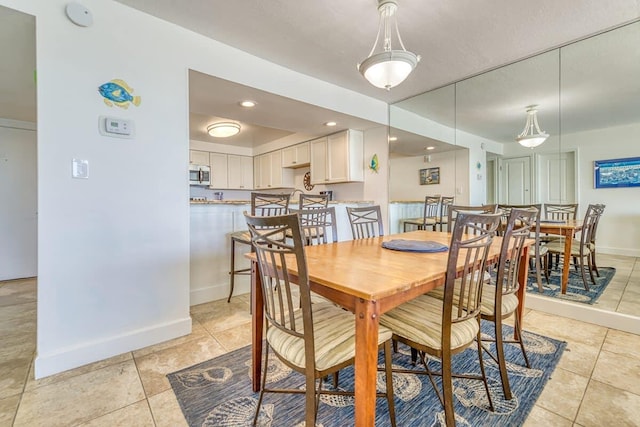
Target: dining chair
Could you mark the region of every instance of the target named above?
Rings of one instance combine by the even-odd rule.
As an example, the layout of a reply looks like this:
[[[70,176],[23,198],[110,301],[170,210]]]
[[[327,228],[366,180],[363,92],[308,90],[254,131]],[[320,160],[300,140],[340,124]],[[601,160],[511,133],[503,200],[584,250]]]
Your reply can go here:
[[[329,194],[315,194],[301,193],[299,196],[299,202],[298,209],[302,210],[307,209],[327,208],[329,201]]]
[[[313,245],[330,243],[334,243],[338,241],[335,207],[325,207],[323,208],[313,208],[297,210],[290,209],[291,212],[299,215],[303,238],[306,245]]]
[[[481,311],[481,319],[494,323],[494,338],[482,338],[482,342],[495,342],[496,350],[496,356],[487,348],[483,347],[486,352],[495,361],[499,368],[504,396],[509,401],[512,397],[506,364],[504,345],[514,343],[520,346],[526,366],[530,369],[530,365],[522,338],[522,332],[520,320],[516,314],[514,324],[515,333],[513,340],[504,340],[502,326],[503,320],[511,316],[516,312],[519,303],[517,293],[520,286],[518,279],[522,253],[530,236],[538,221],[540,211],[535,207],[516,208],[512,207],[505,226],[498,265],[496,269],[496,277],[494,282],[484,285],[482,294]]]
[[[289,193],[277,194],[251,192],[251,216],[271,216],[280,215],[288,213],[290,197]],[[230,276],[230,289],[227,301],[229,303],[233,295],[235,282],[235,275],[239,274],[246,275],[250,275],[250,268],[236,269],[235,262],[235,247],[237,243],[244,244],[251,247],[251,240],[250,233],[246,230],[231,233],[231,243]]]
[[[542,293],[544,289],[542,282],[542,272],[544,273],[547,284],[549,284],[549,279],[548,270],[546,267],[546,255],[549,249],[541,242],[540,235],[540,224],[542,208],[541,204],[508,205],[504,204],[499,204],[498,207],[503,213],[503,226],[507,225],[510,213],[513,208],[522,209],[533,208],[537,209],[537,213],[532,233],[535,242],[532,249],[529,253],[529,258],[535,269],[536,280],[539,292]]]
[[[419,296],[389,311],[380,317],[380,324],[392,330],[394,339],[418,350],[421,363],[424,367],[424,371],[398,369],[394,368],[394,372],[427,374],[444,408],[446,425],[455,426],[452,377],[461,375],[454,375],[452,368],[452,356],[471,346],[476,341],[481,374],[477,375],[464,374],[464,378],[472,378],[482,380],[486,391],[490,410],[494,410],[482,359],[481,333],[480,328],[481,298],[484,281],[480,279],[486,267],[487,257],[500,220],[500,214],[474,214],[458,213],[453,229],[448,257],[443,299],[434,298],[428,294]],[[441,359],[441,373],[432,372],[425,354]],[[438,387],[433,377],[436,373],[442,376],[442,392]],[[471,229],[477,229],[473,234],[466,233]]]
[[[487,205],[478,205],[472,206],[466,205],[450,205],[447,214],[447,223],[450,230],[455,229],[455,223],[459,214],[463,213],[468,214],[489,214],[498,212],[498,204],[489,204]],[[468,232],[477,232],[479,228],[475,227],[470,227]]]
[[[593,272],[592,257],[592,253],[595,248],[595,232],[600,215],[604,212],[602,205],[589,204],[587,209],[580,234],[580,239],[573,239],[571,249],[571,257],[574,261],[574,266],[577,267],[581,274],[585,290],[589,291],[589,286],[586,279],[585,267],[584,260],[587,259],[587,269],[589,273],[592,284],[596,285],[595,278]],[[554,254],[558,257],[563,255],[565,242],[561,238],[547,243],[549,259]],[[563,262],[570,262],[570,260],[564,259]],[[549,269],[550,259],[547,264]]]
[[[380,207],[378,204],[373,206],[361,207],[348,207],[346,208],[351,228],[353,239],[358,239],[376,237],[384,235],[383,225]]]
[[[321,394],[342,395],[353,395],[353,393],[339,389],[323,389],[323,378],[354,363],[355,353],[355,315],[328,302],[312,304],[300,216],[294,213],[276,217],[258,217],[245,214],[247,223],[256,255],[260,277],[266,323],[266,340],[261,389],[253,423],[256,424],[265,393],[300,393],[305,395],[305,411],[306,425],[311,426],[315,425]],[[304,387],[280,389],[267,382],[270,351],[285,365],[304,376]],[[391,365],[391,331],[381,325],[377,338],[378,346],[384,349],[386,392],[376,394],[387,399],[391,424],[395,426],[395,411]],[[298,288],[301,303],[296,305],[293,289]],[[289,274],[290,268],[298,272],[294,277]],[[292,238],[284,238],[289,231]]]
[[[596,260],[596,238],[597,228],[601,217],[607,205],[601,204],[595,204],[594,207],[598,210],[598,215],[593,226],[593,227],[590,245],[591,253],[592,268],[595,272],[598,277],[600,277],[599,271],[597,267]]]
[[[428,227],[435,231],[439,216],[441,196],[426,196],[424,201],[423,210],[423,214],[421,218],[404,219],[404,232],[407,232],[407,227],[408,225],[417,227],[418,230],[424,230]]]
[[[439,231],[444,231],[445,224],[446,226],[447,224],[449,207],[453,205],[454,201],[454,196],[442,196],[440,202],[440,207],[438,223],[439,225]]]

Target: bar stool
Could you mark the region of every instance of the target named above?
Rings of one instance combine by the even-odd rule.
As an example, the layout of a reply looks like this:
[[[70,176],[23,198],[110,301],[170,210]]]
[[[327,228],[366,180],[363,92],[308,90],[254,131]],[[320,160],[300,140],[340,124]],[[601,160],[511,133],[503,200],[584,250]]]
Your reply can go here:
[[[289,193],[283,194],[255,193],[251,193],[251,216],[270,216],[283,215],[288,213],[290,197]],[[230,276],[230,291],[227,301],[228,303],[233,295],[235,280],[235,275],[239,274],[246,275],[250,274],[250,268],[236,269],[235,264],[235,249],[236,243],[248,245],[253,250],[251,242],[251,237],[248,230],[244,230],[231,233],[231,243]]]

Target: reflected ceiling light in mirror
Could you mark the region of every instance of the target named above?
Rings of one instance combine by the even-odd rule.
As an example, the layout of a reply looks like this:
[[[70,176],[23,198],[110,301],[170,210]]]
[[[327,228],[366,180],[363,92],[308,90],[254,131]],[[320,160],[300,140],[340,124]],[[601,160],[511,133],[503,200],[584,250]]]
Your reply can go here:
[[[433,150],[436,148],[433,146],[429,146],[424,148],[426,149],[424,150]]]
[[[516,141],[526,148],[534,148],[540,145],[547,139],[549,135],[543,131],[540,130],[537,119],[537,105],[526,106],[527,118],[525,126],[522,132],[517,136]]]
[[[240,124],[233,122],[219,122],[207,126],[207,132],[213,137],[219,138],[223,138],[230,137],[236,135],[240,132],[241,128]]]
[[[329,122],[324,123],[324,125],[329,127],[333,127],[337,125],[337,122],[333,121],[329,121]]]
[[[241,101],[240,104],[241,106],[247,108],[251,108],[255,107],[256,103],[254,101],[248,100],[243,100],[245,101]]]
[[[394,136],[390,136],[389,139],[390,142],[394,142],[398,140],[398,138]]]
[[[420,60],[420,56],[406,50],[401,39],[395,16],[398,6],[396,0],[378,0],[378,9],[380,18],[377,36],[371,51],[366,59],[357,65],[359,72],[374,86],[388,90],[404,81],[417,65]],[[392,37],[395,32],[401,49],[392,50]],[[378,45],[380,40],[380,49],[374,54]]]

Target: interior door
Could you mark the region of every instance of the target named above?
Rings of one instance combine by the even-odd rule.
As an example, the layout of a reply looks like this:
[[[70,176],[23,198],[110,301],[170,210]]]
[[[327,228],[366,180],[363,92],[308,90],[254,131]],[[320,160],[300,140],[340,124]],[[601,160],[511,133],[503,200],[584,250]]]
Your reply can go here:
[[[518,205],[531,203],[531,158],[527,156],[523,157],[500,159],[500,169],[501,181],[499,203],[506,204],[513,204]]]
[[[0,198],[2,205],[0,212],[0,267],[0,280],[6,280],[37,276],[37,176],[36,131],[4,127],[0,124]]]
[[[549,203],[556,204],[573,203],[577,200],[576,193],[575,162],[575,152],[570,152],[543,154],[538,155],[537,161],[538,191],[541,203]]]

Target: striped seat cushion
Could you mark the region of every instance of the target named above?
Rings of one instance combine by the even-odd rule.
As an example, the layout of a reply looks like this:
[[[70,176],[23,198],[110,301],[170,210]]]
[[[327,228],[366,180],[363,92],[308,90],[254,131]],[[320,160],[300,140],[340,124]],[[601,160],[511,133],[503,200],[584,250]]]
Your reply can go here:
[[[337,365],[355,357],[355,318],[353,314],[329,303],[320,303],[311,305],[313,310],[315,359],[317,370],[323,370]],[[291,363],[301,368],[305,368],[305,350],[304,339],[293,336],[275,327],[268,327],[266,337],[273,350]],[[380,325],[378,340],[379,345],[391,339],[392,334],[390,330]],[[302,310],[297,310],[295,316],[296,324],[302,328]]]
[[[421,217],[420,218],[406,219],[403,221],[406,223],[417,224],[421,224],[432,225],[436,224],[436,219],[434,218],[429,217],[425,218]]]
[[[393,309],[381,316],[380,323],[393,331],[393,333],[417,343],[441,351],[442,321],[442,301],[427,295],[422,295]],[[451,350],[468,346],[478,334],[479,326],[476,319],[470,319],[465,321],[452,324],[451,333]]]
[[[550,252],[564,254],[564,244],[565,244],[564,240],[556,240],[546,244],[547,250]],[[572,242],[571,253],[572,256],[580,256],[580,241],[574,239]],[[585,254],[586,254],[595,249],[595,245],[591,243],[588,243],[585,248]]]
[[[487,316],[494,316],[495,300],[495,292],[496,288],[494,285],[484,284],[481,300],[481,314]],[[502,309],[501,314],[506,315],[515,311],[518,305],[518,297],[514,294],[509,294],[507,295],[503,295],[502,300]],[[442,300],[444,299],[444,287],[440,287],[428,292],[428,296]],[[459,278],[456,282],[456,286],[454,291],[454,295],[459,296],[459,290],[460,282]]]

